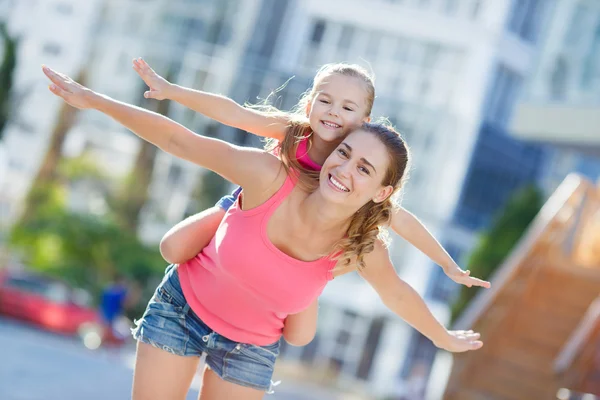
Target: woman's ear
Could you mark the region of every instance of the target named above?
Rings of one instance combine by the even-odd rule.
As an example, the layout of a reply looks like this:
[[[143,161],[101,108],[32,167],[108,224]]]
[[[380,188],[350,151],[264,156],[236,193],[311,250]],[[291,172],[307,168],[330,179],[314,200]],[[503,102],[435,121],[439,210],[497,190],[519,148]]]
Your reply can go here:
[[[312,101],[309,101],[306,106],[305,113],[306,111],[306,117],[308,117],[310,113],[312,106]]]
[[[372,199],[375,203],[380,203],[384,201],[391,196],[394,190],[394,186],[389,185],[380,189],[377,193]]]
[[[371,117],[369,116],[365,117],[363,120],[363,122],[368,123],[372,122],[371,121]]]

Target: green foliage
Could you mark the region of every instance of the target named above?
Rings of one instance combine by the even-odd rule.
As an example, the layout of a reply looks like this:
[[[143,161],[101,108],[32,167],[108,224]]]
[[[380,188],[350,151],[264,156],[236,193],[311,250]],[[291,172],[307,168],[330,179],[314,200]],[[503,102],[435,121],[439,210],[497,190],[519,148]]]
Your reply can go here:
[[[2,62],[0,66],[0,138],[1,140],[4,128],[10,116],[11,110],[11,95],[15,68],[17,60],[17,40],[8,34],[5,24],[0,24],[0,35],[4,43],[4,52]]]
[[[60,178],[56,183],[40,185],[32,189],[31,194],[35,199],[36,205],[31,217],[12,227],[9,237],[9,244],[12,250],[20,254],[25,264],[37,271],[63,279],[75,286],[88,290],[96,300],[105,285],[114,280],[117,274],[152,290],[154,284],[161,276],[165,268],[165,264],[156,246],[152,248],[142,245],[134,234],[122,228],[111,213],[102,216],[72,212],[66,207],[68,195],[67,185],[60,183]],[[100,179],[101,174],[93,168],[89,160],[71,160],[66,163],[62,163],[59,170],[78,179]],[[140,301],[132,312],[138,315],[148,296],[141,296]],[[77,173],[73,172],[76,166],[83,167]]]
[[[510,253],[543,205],[543,196],[535,186],[528,186],[516,192],[497,215],[489,230],[481,236],[477,245],[471,254],[467,263],[467,269],[471,270],[471,275],[485,280],[489,279],[495,270]],[[452,321],[457,318],[480,288],[473,288],[462,287],[459,297],[452,307]]]
[[[229,182],[227,181],[219,175],[211,171],[207,170],[203,175],[200,183],[197,187],[193,196],[196,200],[195,208],[196,208],[198,212],[214,206],[214,205],[223,195],[227,194],[227,190],[230,186]]]

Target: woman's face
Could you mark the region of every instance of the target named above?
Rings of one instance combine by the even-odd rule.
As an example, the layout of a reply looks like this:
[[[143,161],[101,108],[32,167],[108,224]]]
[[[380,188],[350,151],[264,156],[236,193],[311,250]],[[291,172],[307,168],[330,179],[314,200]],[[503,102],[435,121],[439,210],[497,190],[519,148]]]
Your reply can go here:
[[[320,177],[319,189],[324,197],[331,202],[343,204],[358,209],[370,201],[380,202],[386,199],[394,191],[392,186],[384,186],[382,182],[387,172],[389,164],[389,156],[385,145],[372,133],[357,129],[348,135],[326,160],[321,170]]]

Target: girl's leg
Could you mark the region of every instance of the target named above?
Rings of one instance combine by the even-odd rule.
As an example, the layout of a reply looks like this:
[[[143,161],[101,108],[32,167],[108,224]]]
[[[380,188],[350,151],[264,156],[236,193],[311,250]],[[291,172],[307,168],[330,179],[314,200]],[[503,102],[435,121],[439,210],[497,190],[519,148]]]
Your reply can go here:
[[[222,379],[213,371],[209,368],[205,366],[204,371],[202,388],[200,393],[199,400],[219,400],[223,399],[232,400],[261,400],[266,392],[263,391],[235,384]]]
[[[132,400],[161,400],[165,399],[184,400],[187,394],[199,362],[199,357],[181,356],[176,355],[142,342],[138,341],[133,381]]]

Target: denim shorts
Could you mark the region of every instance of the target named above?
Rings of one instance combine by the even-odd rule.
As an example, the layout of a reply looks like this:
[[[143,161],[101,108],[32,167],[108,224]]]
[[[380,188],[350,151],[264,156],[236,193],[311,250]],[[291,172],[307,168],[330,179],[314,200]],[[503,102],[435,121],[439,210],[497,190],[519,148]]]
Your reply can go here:
[[[232,194],[224,196],[214,205],[218,207],[219,207],[226,211],[234,204],[242,190],[242,189],[243,188],[239,187],[232,192]]]
[[[200,356],[205,352],[207,365],[224,380],[240,385],[272,393],[272,378],[275,362],[279,352],[279,341],[267,346],[260,346],[236,342],[228,339],[211,330],[190,308],[184,297],[180,284],[176,266],[171,265],[167,268],[165,276],[152,297],[141,319],[135,322],[137,326],[131,331],[135,339],[180,356]]]

